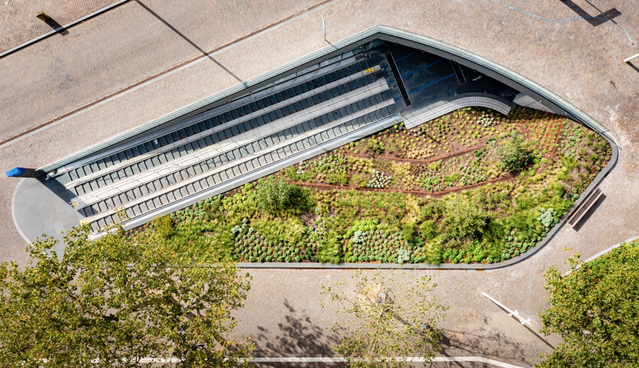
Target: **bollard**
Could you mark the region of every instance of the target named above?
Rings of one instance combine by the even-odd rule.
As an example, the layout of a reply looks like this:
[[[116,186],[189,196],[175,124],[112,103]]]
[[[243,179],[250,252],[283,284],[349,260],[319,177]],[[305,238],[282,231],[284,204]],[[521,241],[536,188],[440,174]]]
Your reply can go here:
[[[49,22],[47,21],[51,20],[51,17],[49,16],[43,12],[38,12],[37,14],[36,12],[36,17],[41,20],[45,22]]]

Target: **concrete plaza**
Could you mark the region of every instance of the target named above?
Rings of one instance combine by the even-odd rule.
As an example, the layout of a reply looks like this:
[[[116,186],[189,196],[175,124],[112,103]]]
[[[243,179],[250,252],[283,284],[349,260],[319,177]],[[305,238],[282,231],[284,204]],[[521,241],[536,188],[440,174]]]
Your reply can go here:
[[[577,17],[575,11],[561,2],[510,0],[508,4],[544,18],[539,19],[490,0],[448,1],[257,1],[180,2],[140,0],[130,2],[75,27],[65,36],[57,35],[0,59],[0,109],[4,112],[0,132],[0,165],[5,171],[15,166],[38,167],[66,156],[324,47],[330,47],[321,33],[321,20],[325,19],[329,43],[380,24],[431,37],[488,58],[544,86],[580,108],[609,130],[620,148],[619,162],[600,187],[607,198],[578,232],[565,226],[541,252],[518,265],[490,272],[464,271],[424,271],[407,273],[405,277],[429,273],[438,284],[437,299],[451,307],[444,325],[452,346],[445,352],[452,356],[477,355],[529,367],[559,341],[536,334],[541,322],[536,314],[547,307],[542,275],[549,265],[562,267],[566,258],[576,252],[586,258],[614,244],[637,235],[639,215],[639,68],[623,63],[623,59],[639,52],[629,38],[639,39],[639,8],[622,1],[597,1],[597,7],[603,11],[615,8],[622,14],[613,19],[629,33],[610,22],[595,25],[581,18],[563,22],[549,22]],[[353,274],[349,271],[254,270],[251,293],[245,309],[236,313],[241,322],[237,332],[254,336],[264,354],[297,356],[330,354],[331,336],[325,330],[337,316],[329,309],[322,309],[321,285]],[[0,178],[0,258],[26,263],[25,244],[13,223],[11,208],[18,179]],[[485,291],[526,317],[532,317],[533,331],[525,329],[480,294]],[[574,1],[585,11],[595,16],[599,12],[585,1]],[[203,52],[212,52],[211,57],[202,57]]]

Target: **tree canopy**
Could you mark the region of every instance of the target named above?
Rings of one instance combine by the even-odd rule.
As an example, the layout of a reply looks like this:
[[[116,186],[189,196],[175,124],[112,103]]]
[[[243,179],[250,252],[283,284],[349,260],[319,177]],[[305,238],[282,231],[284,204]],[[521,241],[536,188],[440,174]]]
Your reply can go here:
[[[388,271],[392,274],[387,277],[380,271],[370,275],[360,271],[353,277],[356,283],[354,293],[349,293],[342,282],[332,286],[324,286],[324,293],[330,296],[331,301],[338,303],[340,312],[344,314],[347,319],[335,323],[333,327],[334,332],[346,331],[346,335],[340,338],[335,350],[345,356],[350,367],[408,367],[412,363],[394,358],[398,357],[425,357],[428,362],[439,349],[438,343],[442,336],[435,325],[443,318],[446,307],[436,304],[432,292],[436,284],[431,283],[431,277],[412,277],[409,282],[397,282],[393,271]]]
[[[541,314],[544,327],[542,331],[547,334],[554,333],[559,334],[563,339],[563,343],[539,366],[544,368],[559,367],[634,367],[639,361],[639,242],[624,244],[592,262],[582,263],[573,258],[571,272],[564,276],[555,268],[550,269],[546,275],[547,289],[550,294],[550,308]]]
[[[88,239],[89,228],[85,226],[66,233],[64,240],[66,248],[62,256],[53,251],[56,241],[51,238],[41,239],[27,247],[33,262],[23,270],[14,263],[0,264],[0,367],[139,367],[143,358],[178,358],[182,367],[217,366],[239,366],[250,350],[251,344],[245,339],[234,340],[228,337],[236,323],[230,313],[241,306],[249,289],[249,278],[240,275],[234,265],[212,254],[196,253],[176,248],[163,240],[153,228],[127,234],[119,227],[95,242]]]

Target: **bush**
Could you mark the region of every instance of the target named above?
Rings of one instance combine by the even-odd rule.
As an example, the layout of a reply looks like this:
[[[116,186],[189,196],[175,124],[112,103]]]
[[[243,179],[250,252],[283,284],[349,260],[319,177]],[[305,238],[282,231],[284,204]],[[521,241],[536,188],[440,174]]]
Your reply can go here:
[[[416,226],[412,223],[406,223],[402,225],[402,229],[403,239],[408,242],[412,241],[414,237],[415,233],[415,229],[414,226]]]
[[[360,174],[354,174],[350,179],[350,184],[351,186],[360,187],[365,187],[367,186],[368,180],[364,175]]]
[[[516,173],[521,171],[528,165],[530,160],[528,148],[526,146],[522,137],[518,134],[513,132],[510,136],[503,137],[502,139],[492,141],[490,144],[490,148],[492,152],[499,160],[500,167],[511,173]]]
[[[445,204],[440,200],[432,198],[429,198],[427,202],[422,206],[421,213],[421,218],[426,220],[430,219],[432,220],[436,220],[444,214],[445,208]]]
[[[372,151],[379,155],[385,151],[385,147],[384,143],[375,138],[370,138],[367,143],[367,148]]]
[[[428,240],[435,238],[438,235],[437,230],[437,222],[434,220],[425,220],[420,226],[420,232],[422,237]]]
[[[434,243],[429,246],[428,251],[427,263],[432,264],[436,264],[434,265],[441,264],[443,261],[443,247],[438,243]]]
[[[466,197],[458,195],[454,195],[448,198],[443,223],[443,232],[449,238],[459,240],[466,238],[475,238],[483,233],[488,223],[489,217],[484,211]]]
[[[153,222],[153,225],[161,236],[165,238],[171,236],[174,232],[174,223],[173,219],[169,216],[164,216],[156,218]]]
[[[545,210],[543,209],[541,210],[538,219],[544,227],[549,228],[553,226],[556,222],[554,218],[554,216],[555,212],[553,208],[549,208]]]
[[[367,187],[370,188],[383,189],[391,183],[392,177],[374,169],[373,168],[372,175],[372,179],[368,182]]]
[[[339,240],[337,238],[337,233],[333,231],[324,234],[324,242],[321,244],[317,254],[317,261],[321,263],[331,263],[336,264],[341,261],[341,256]]]
[[[368,218],[364,219],[356,220],[351,228],[349,228],[344,236],[345,239],[349,238],[357,232],[364,232],[368,233],[376,230],[379,224],[379,219],[373,218]]]
[[[259,179],[257,189],[257,202],[259,207],[263,210],[272,214],[277,214],[281,212],[288,212],[294,214],[306,212],[312,207],[312,200],[309,191],[284,181],[270,177],[267,179]]]
[[[275,244],[294,244],[299,243],[302,239],[306,230],[306,228],[300,219],[294,217],[290,217],[285,219],[273,219],[257,220],[253,221],[253,227],[264,235],[267,241],[269,241]]]
[[[333,172],[327,174],[326,181],[328,184],[335,185],[339,185],[346,186],[348,183],[350,178],[346,172]]]

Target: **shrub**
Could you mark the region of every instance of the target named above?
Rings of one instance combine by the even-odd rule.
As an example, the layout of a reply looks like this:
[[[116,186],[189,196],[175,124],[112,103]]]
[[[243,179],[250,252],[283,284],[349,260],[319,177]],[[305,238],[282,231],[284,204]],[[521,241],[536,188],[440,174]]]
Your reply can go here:
[[[443,226],[444,234],[449,238],[460,240],[466,238],[473,238],[482,234],[488,223],[489,217],[484,211],[466,197],[458,195],[453,195],[447,200]]]
[[[354,174],[350,179],[350,184],[351,186],[360,187],[366,187],[368,182],[368,180],[364,175],[358,174]]]
[[[553,208],[549,208],[546,210],[541,209],[538,219],[544,227],[549,228],[555,224],[555,220],[554,216],[555,212]]]
[[[341,259],[339,242],[337,238],[337,232],[331,231],[324,235],[324,240],[319,249],[316,258],[318,262],[323,263],[332,263],[336,264],[340,262]]]
[[[154,219],[153,224],[159,234],[163,237],[170,237],[174,232],[174,223],[173,219],[169,216],[162,216]]]
[[[275,244],[294,244],[299,243],[302,239],[306,230],[306,228],[300,219],[293,217],[282,219],[274,219],[256,220],[252,222],[253,227],[265,236],[266,240]]]
[[[346,186],[348,183],[350,178],[346,172],[332,172],[327,174],[326,181],[328,184],[335,185],[339,185]]]
[[[402,229],[403,239],[408,242],[412,241],[414,237],[415,230],[414,225],[413,223],[407,223],[403,224]]]
[[[257,189],[257,198],[258,206],[265,211],[273,214],[277,214],[283,211],[295,214],[306,212],[312,207],[312,200],[309,191],[284,181],[270,177],[267,179],[259,179]]]
[[[437,230],[437,222],[434,220],[425,220],[420,226],[420,232],[422,237],[429,240],[434,238],[438,235]]]
[[[433,198],[429,198],[427,202],[423,206],[421,210],[421,219],[430,219],[435,220],[439,218],[444,213],[445,209],[445,205],[443,201]]]
[[[447,185],[451,186],[456,182],[462,177],[462,174],[458,172],[456,172],[449,175],[445,176],[444,175],[444,180],[447,184]]]
[[[522,171],[528,164],[530,160],[529,156],[529,152],[522,137],[514,131],[511,135],[502,137],[502,139],[491,141],[490,146],[492,152],[499,160],[500,167],[511,173],[516,173]]]
[[[375,218],[369,218],[367,219],[363,219],[355,221],[353,225],[345,234],[344,239],[349,238],[359,231],[361,233],[367,233],[372,232],[376,230],[379,224],[379,220]]]
[[[410,260],[410,256],[411,256],[410,252],[404,248],[398,248],[397,253],[397,263],[401,264]]]
[[[379,140],[375,138],[370,138],[367,143],[367,148],[377,154],[381,154],[385,151],[385,147],[384,143]]]

